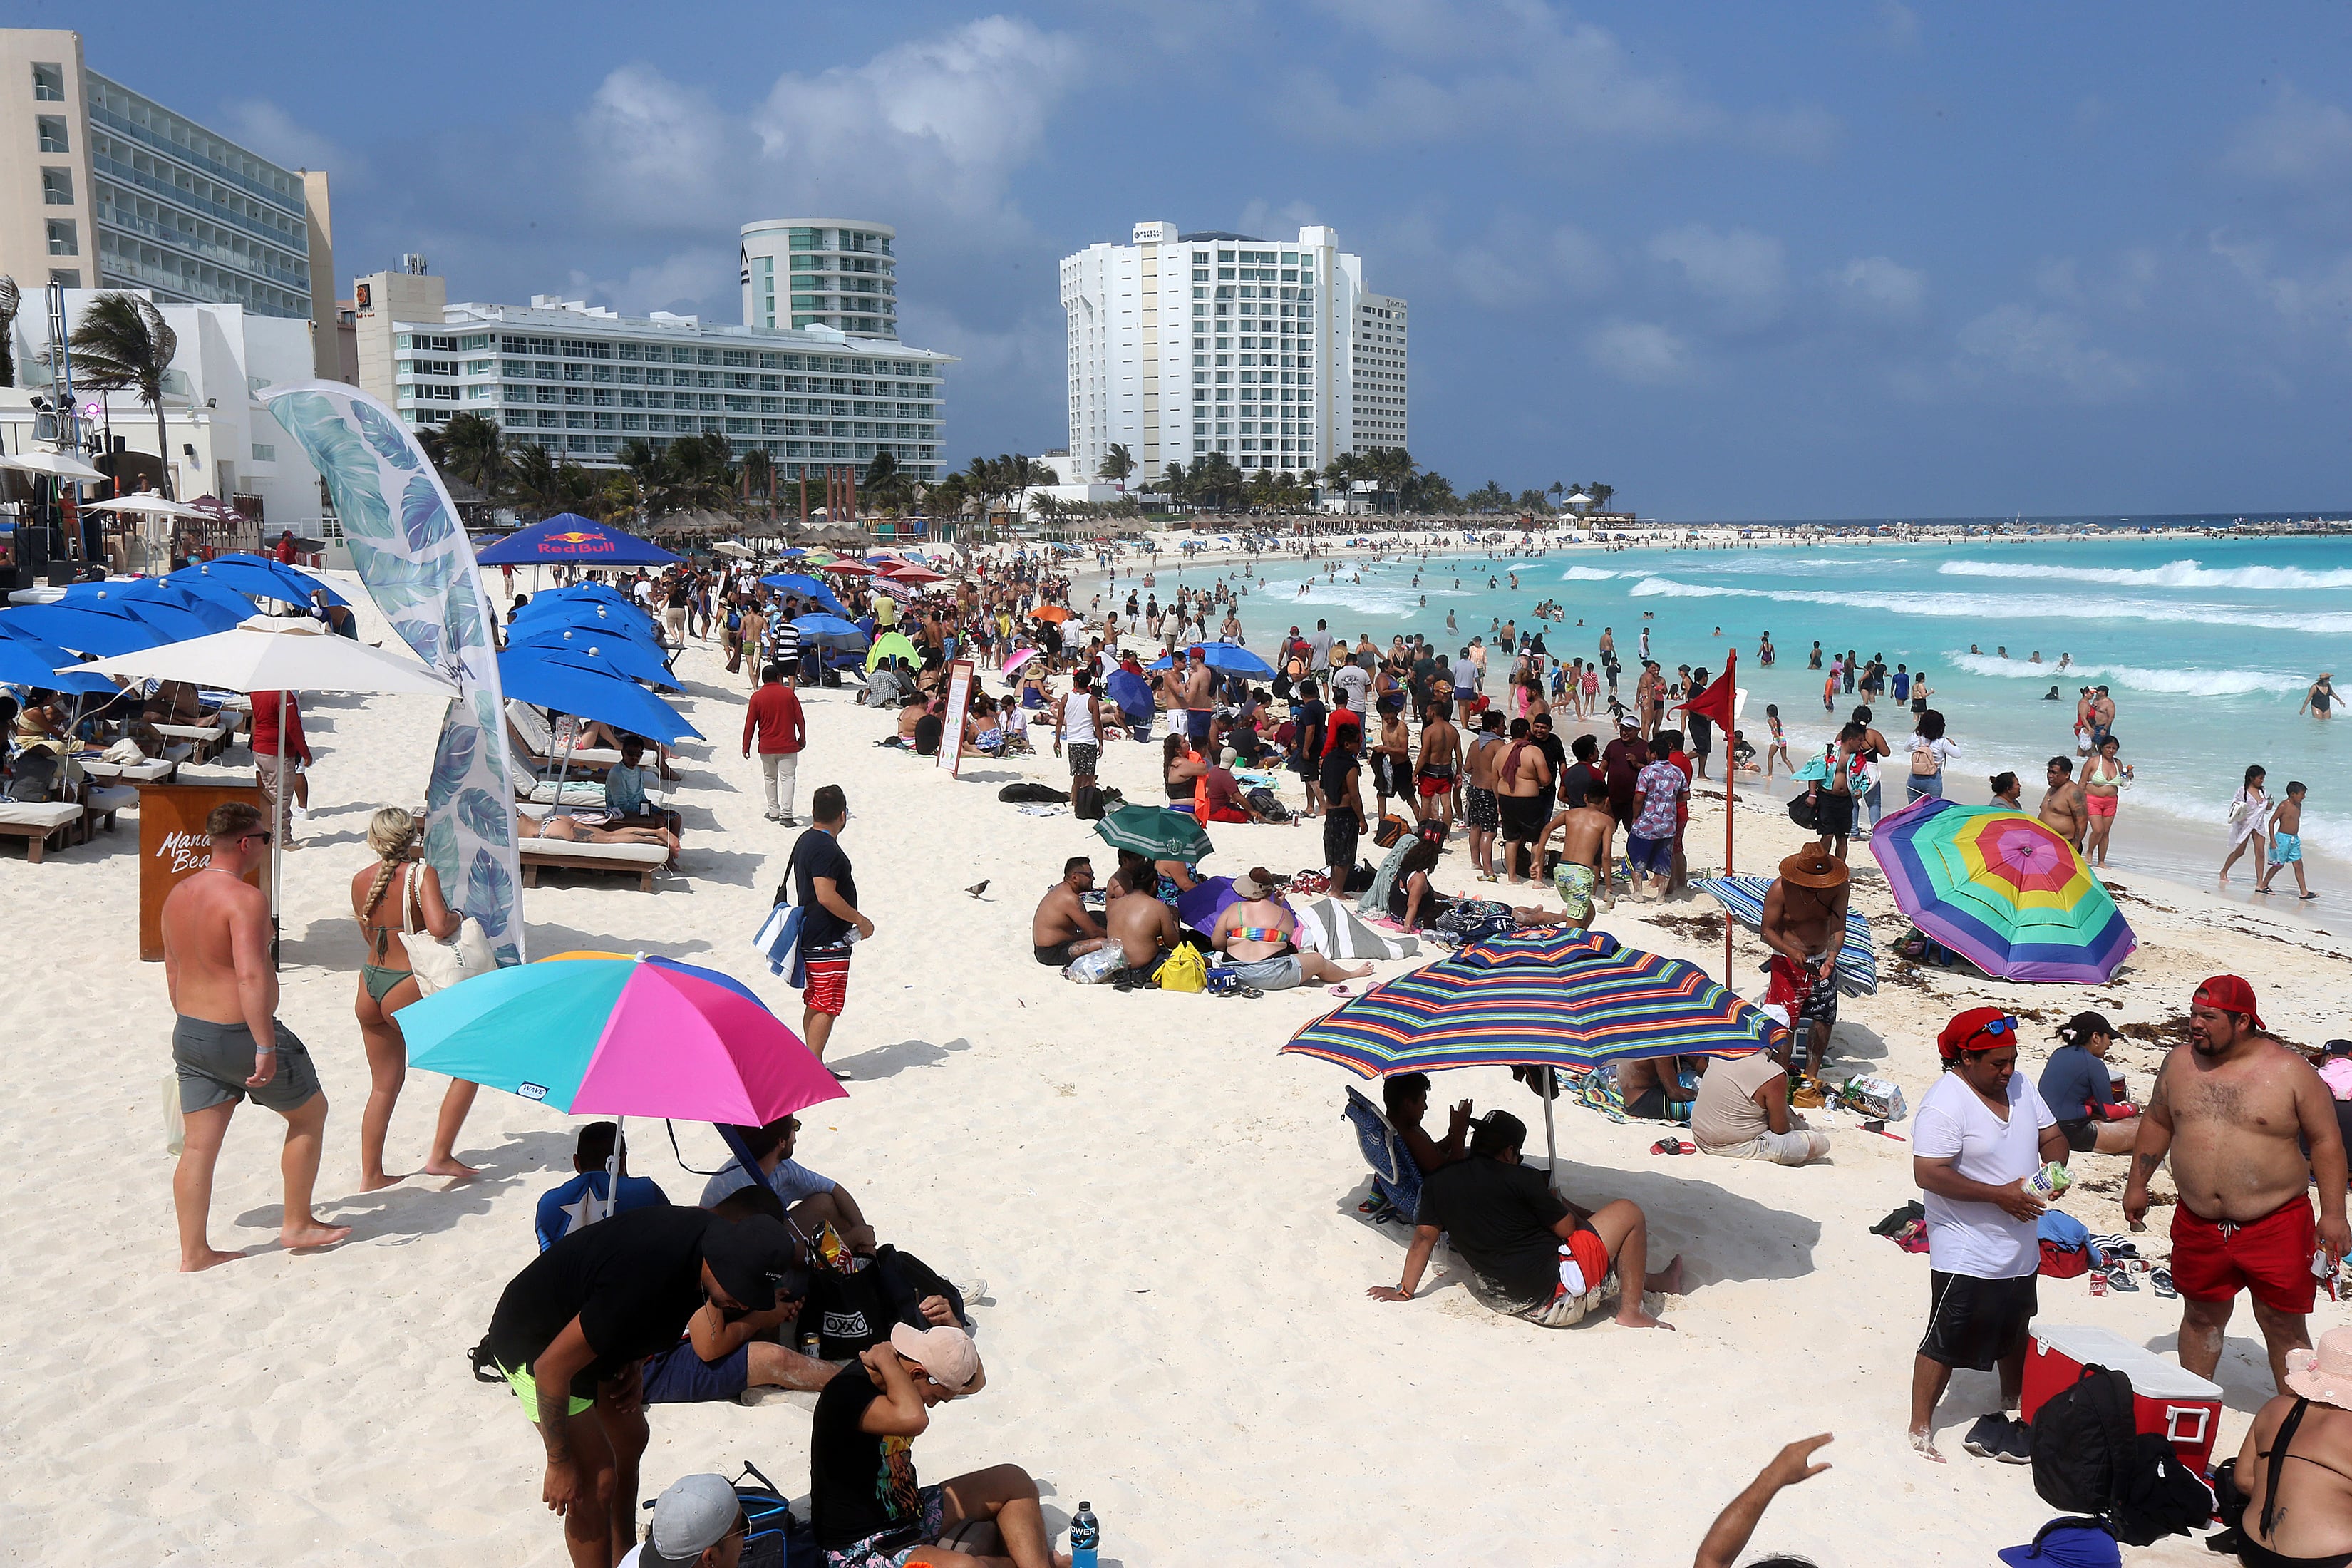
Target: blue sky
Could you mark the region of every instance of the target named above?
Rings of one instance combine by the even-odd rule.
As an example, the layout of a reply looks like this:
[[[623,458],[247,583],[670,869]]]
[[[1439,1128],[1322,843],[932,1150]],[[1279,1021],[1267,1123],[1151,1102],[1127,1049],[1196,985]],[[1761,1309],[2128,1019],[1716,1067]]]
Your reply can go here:
[[[341,281],[422,249],[458,298],[511,300],[558,289],[635,313],[660,307],[739,320],[735,231],[744,220],[814,210],[896,223],[905,336],[966,358],[949,384],[950,457],[1064,444],[1059,256],[1150,218],[1276,235],[1330,223],[1378,288],[1412,302],[1412,450],[1464,488],[1604,479],[1645,516],[1792,517],[2345,509],[2352,500],[2352,10],[2319,5],[1550,6],[1527,0],[1111,0],[989,11],[917,2],[883,5],[415,5],[394,14],[242,4],[235,22],[180,5],[14,5],[20,23],[81,27],[91,65],[284,159],[332,171]]]

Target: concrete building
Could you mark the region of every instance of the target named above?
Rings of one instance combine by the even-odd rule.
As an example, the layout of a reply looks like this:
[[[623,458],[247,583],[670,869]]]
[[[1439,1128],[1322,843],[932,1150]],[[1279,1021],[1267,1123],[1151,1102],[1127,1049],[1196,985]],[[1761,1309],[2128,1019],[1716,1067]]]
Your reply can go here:
[[[15,278],[29,302],[52,279],[72,288],[145,289],[159,303],[232,303],[254,316],[309,321],[318,340],[313,374],[335,374],[333,273],[326,174],[286,169],[86,66],[79,34],[66,29],[0,29],[0,271]]]
[[[1279,243],[1217,231],[1180,234],[1172,223],[1138,223],[1128,245],[1097,244],[1062,260],[1059,289],[1067,321],[1068,448],[1076,470],[1092,477],[1110,445],[1124,444],[1138,461],[1136,482],[1158,483],[1169,465],[1222,453],[1242,468],[1311,473],[1339,454],[1405,445],[1407,399],[1404,301],[1368,290],[1360,257],[1339,251],[1333,228],[1303,226],[1296,241]]]
[[[863,468],[886,452],[911,477],[928,483],[941,477],[944,371],[955,357],[819,326],[798,330],[710,323],[663,311],[641,319],[550,295],[525,305],[447,303],[445,279],[424,273],[422,258],[410,258],[415,271],[379,273],[355,280],[353,319],[359,386],[397,408],[412,427],[435,426],[459,411],[491,416],[513,440],[533,443],[584,467],[613,467],[622,443],[639,437],[657,448],[684,434],[723,433],[737,452],[762,450],[788,479],[839,464]]]
[[[897,340],[895,227],[866,220],[827,217],[802,217],[758,221],[741,226],[743,324],[764,329],[832,328],[851,337]]]
[[[272,539],[284,527],[310,539],[321,536],[321,489],[309,459],[271,417],[260,399],[270,387],[313,379],[312,342],[307,320],[255,313],[237,304],[189,304],[158,299],[154,301],[178,339],[175,358],[163,377],[164,459],[171,463],[171,489],[183,500],[211,493],[255,517]],[[154,481],[158,445],[154,414],[131,391],[100,394],[78,387],[75,397],[90,461],[135,488],[134,473]],[[42,450],[35,397],[54,404],[58,391],[47,356],[49,335],[46,310],[28,308],[12,324],[8,346],[16,372],[16,385],[0,389],[0,439],[10,452]],[[83,288],[65,293],[68,331],[100,291]]]

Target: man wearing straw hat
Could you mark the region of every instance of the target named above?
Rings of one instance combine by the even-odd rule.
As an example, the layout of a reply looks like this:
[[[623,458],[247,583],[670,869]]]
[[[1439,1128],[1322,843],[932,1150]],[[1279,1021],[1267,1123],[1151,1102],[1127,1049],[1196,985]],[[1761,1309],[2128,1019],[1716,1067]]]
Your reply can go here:
[[[2250,984],[2236,975],[2216,975],[2203,982],[2192,995],[2188,1044],[2167,1054],[2141,1122],[2122,1205],[2126,1220],[2137,1228],[2150,1207],[2149,1179],[2168,1161],[2179,1194],[2171,1223],[2171,1279],[2182,1300],[2178,1354],[2185,1370],[2212,1378],[2237,1293],[2249,1291],[2278,1386],[2285,1385],[2288,1353],[2311,1344],[2305,1324],[2319,1278],[2327,1278],[2352,1246],[2352,1227],[2347,1225],[2347,1158],[2329,1089],[2308,1062],[2266,1032]],[[2315,1220],[2309,1192],[2315,1176],[2319,1212]]]
[[[1780,1016],[1790,1037],[1782,1055],[1785,1065],[1793,1065],[1799,1037],[1806,1040],[1806,1076],[1818,1079],[1837,1013],[1836,959],[1845,939],[1851,874],[1845,863],[1817,845],[1785,858],[1763,901],[1760,933],[1772,951],[1765,1007]]]
[[[2290,1568],[2352,1563],[2352,1329],[2338,1328],[2322,1335],[2317,1349],[2291,1349],[2285,1355],[2284,1390],[2259,1410],[2234,1462],[2235,1492],[2245,1500],[2236,1547],[2242,1562]]]

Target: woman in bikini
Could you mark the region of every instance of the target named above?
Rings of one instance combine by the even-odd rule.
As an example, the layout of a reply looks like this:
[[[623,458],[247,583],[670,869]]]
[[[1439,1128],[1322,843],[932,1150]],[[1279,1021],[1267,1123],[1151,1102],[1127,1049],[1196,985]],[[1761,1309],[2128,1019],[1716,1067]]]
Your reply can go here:
[[[2273,804],[2264,788],[2266,770],[2258,764],[2247,767],[2241,790],[2234,796],[2229,812],[2230,847],[2218,876],[2221,883],[2227,884],[2231,868],[2251,846],[2256,851],[2256,866],[2263,865],[2267,847],[2266,823]]]
[[[2087,813],[2088,834],[2086,850],[2092,864],[2103,868],[2107,865],[2107,845],[2118,813],[2120,791],[2134,776],[2131,767],[2118,762],[2119,741],[2110,732],[2104,737],[2084,770],[2082,784]]]
[[[447,905],[435,868],[420,857],[424,825],[404,809],[386,806],[374,814],[365,837],[379,863],[352,876],[351,886],[352,908],[367,949],[354,1005],[370,1069],[371,1087],[361,1121],[362,1191],[374,1191],[401,1180],[384,1170],[383,1144],[406,1072],[406,1047],[394,1014],[422,995],[411,968],[404,939],[422,932],[443,942],[456,935],[463,917]],[[475,1099],[476,1084],[453,1079],[445,1096],[424,1174],[465,1178],[478,1173],[454,1158],[454,1144]]]

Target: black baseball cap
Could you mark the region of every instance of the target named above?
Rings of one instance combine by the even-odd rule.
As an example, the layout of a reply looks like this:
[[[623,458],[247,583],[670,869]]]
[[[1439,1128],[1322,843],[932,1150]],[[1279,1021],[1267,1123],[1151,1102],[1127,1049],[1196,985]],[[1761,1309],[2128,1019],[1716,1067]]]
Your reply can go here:
[[[751,1311],[765,1311],[776,1305],[778,1282],[793,1270],[798,1261],[798,1248],[784,1224],[768,1215],[753,1215],[733,1223],[715,1218],[705,1232],[702,1256],[718,1285],[732,1299]]]

